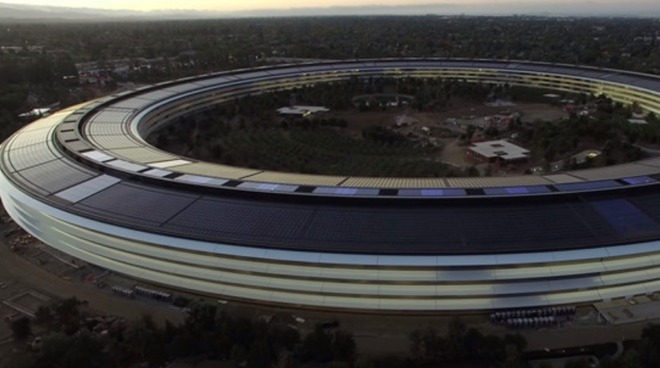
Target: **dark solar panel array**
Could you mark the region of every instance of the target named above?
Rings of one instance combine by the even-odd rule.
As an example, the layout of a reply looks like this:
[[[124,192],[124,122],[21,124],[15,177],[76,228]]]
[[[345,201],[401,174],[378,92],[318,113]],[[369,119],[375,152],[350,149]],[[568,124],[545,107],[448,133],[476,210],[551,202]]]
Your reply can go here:
[[[464,214],[465,223],[468,227],[465,232],[466,243],[471,247],[494,250],[499,249],[518,249],[528,247],[538,247],[545,248],[560,244],[570,247],[589,244],[612,235],[611,231],[602,220],[584,210],[581,204],[545,204],[534,206],[527,206],[521,205],[513,207],[501,206],[481,209]]]
[[[93,195],[72,206],[96,217],[151,231],[234,244],[317,251],[396,254],[453,253],[478,253],[504,251],[523,251],[578,248],[623,242],[651,235],[660,236],[660,195],[639,196],[629,200],[567,201],[561,198],[554,201],[508,204],[501,202],[466,205],[446,203],[441,205],[407,206],[301,203],[285,203],[246,199],[225,199],[184,194],[172,190],[151,188],[137,184],[121,183]]]
[[[262,204],[257,211],[248,202],[233,200],[209,199],[201,199],[180,213],[167,224],[166,228],[171,227],[177,229],[192,229],[208,234],[221,234],[228,235],[232,238],[237,234],[247,234],[259,238],[272,239],[276,241],[285,239],[289,241],[293,238],[299,236],[309,218],[313,215],[314,209],[305,206],[277,205]]]
[[[613,75],[606,78],[611,81],[625,84],[629,84],[632,83],[638,79],[640,79],[638,77],[634,77],[621,75]]]
[[[618,234],[624,236],[630,236],[651,234],[658,229],[658,224],[645,213],[625,199],[613,199],[609,200],[593,202],[592,205],[597,212],[605,219]]]
[[[556,184],[555,187],[561,191],[575,191],[594,190],[603,189],[614,188],[622,186],[622,184],[614,180],[605,180],[601,181],[589,181],[570,183],[560,184]]]
[[[169,191],[149,188],[144,186],[124,182],[89,197],[79,202],[76,207],[100,213],[104,210],[111,214],[130,217],[144,220],[152,224],[162,224],[171,218],[191,204],[198,198],[197,196]]]
[[[580,76],[588,78],[597,79],[599,79],[604,76],[610,73],[611,72],[606,71],[590,70],[581,70],[581,72]]]
[[[660,194],[647,194],[647,195],[628,198],[628,200],[651,217],[657,220],[660,220]]]
[[[87,170],[67,164],[65,161],[56,160],[48,162],[19,171],[15,177],[25,180],[32,185],[36,185],[44,191],[48,193],[55,193],[66,188],[91,178],[97,174]]]
[[[473,67],[478,68],[502,68],[506,66],[506,64],[504,63],[483,62],[482,62],[477,62],[473,64]]]
[[[450,208],[441,210],[432,208],[397,210],[393,208],[375,209],[337,209],[318,213],[305,235],[309,239],[316,239],[329,247],[340,247],[343,251],[358,252],[406,253],[411,252],[445,252],[449,253],[460,252],[465,249],[464,236],[465,225],[463,217],[452,212]]]
[[[637,81],[636,80],[635,85],[645,88],[657,91],[660,90],[660,81],[654,80],[645,79],[641,79]]]
[[[51,150],[44,149],[43,145],[31,145],[25,147],[7,150],[7,156],[11,169],[17,171],[23,170],[46,162],[59,159],[61,156],[60,154]]]

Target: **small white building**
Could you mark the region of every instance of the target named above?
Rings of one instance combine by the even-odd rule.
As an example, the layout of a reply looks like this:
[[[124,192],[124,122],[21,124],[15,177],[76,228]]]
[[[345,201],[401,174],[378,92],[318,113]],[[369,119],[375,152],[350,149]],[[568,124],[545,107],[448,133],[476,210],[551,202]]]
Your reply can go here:
[[[312,106],[294,105],[296,106],[284,107],[277,109],[277,111],[280,115],[306,117],[314,114],[326,112],[331,111],[327,108],[322,106]]]
[[[509,163],[528,161],[530,151],[526,149],[511,143],[505,140],[496,140],[494,141],[479,142],[471,145],[466,153],[468,155],[481,161],[490,163],[498,161]]]
[[[48,107],[43,107],[45,108],[36,108],[28,112],[20,114],[19,117],[22,118],[29,118],[42,117],[49,116],[51,113],[52,109]]]

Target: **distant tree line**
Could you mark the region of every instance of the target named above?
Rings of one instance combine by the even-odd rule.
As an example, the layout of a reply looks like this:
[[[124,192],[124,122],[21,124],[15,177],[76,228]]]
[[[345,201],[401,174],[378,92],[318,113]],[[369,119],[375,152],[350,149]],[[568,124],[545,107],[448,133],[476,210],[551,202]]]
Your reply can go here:
[[[647,124],[632,124],[628,121],[632,113],[632,108],[613,101],[605,96],[591,96],[586,103],[596,109],[589,116],[583,115],[571,114],[568,119],[557,122],[536,122],[525,124],[518,124],[519,140],[525,145],[538,149],[537,153],[548,162],[561,159],[568,159],[567,155],[574,154],[581,150],[595,148],[602,151],[602,155],[595,159],[579,165],[569,160],[569,169],[582,168],[589,166],[601,166],[633,161],[642,158],[642,151],[636,144],[656,144],[660,138],[660,125],[652,114],[647,117]]]
[[[28,56],[22,56],[7,54],[0,54],[0,142],[23,125],[39,117],[25,118],[19,118],[19,115],[33,109],[56,103],[66,106],[80,102],[90,97],[80,92],[72,91],[72,86],[62,78],[66,76],[77,76],[77,72],[72,60],[68,54],[54,55],[43,54]]]
[[[349,368],[356,358],[356,346],[351,333],[338,329],[328,329],[318,326],[303,338],[296,328],[284,321],[264,321],[232,316],[209,304],[200,304],[193,306],[182,325],[175,325],[168,322],[163,326],[157,324],[147,315],[129,323],[114,323],[105,331],[97,331],[89,321],[95,321],[80,307],[84,304],[74,298],[57,303],[53,308],[41,306],[33,323],[43,336],[39,344],[31,344],[32,353],[21,356],[15,363],[14,368],[81,368],[96,367],[100,368],[140,366],[163,367],[177,359],[213,360],[231,362],[238,366],[259,368],[274,366],[304,366],[308,363],[340,363]],[[29,319],[19,319],[13,323],[14,337],[19,340],[26,340],[32,333]]]
[[[534,60],[621,68],[654,73],[660,64],[660,52],[656,31],[658,22],[652,18],[565,18],[514,16],[507,17],[431,16],[370,16],[366,17],[331,17],[236,19],[142,22],[6,24],[0,34],[0,45],[42,45],[52,51],[67,50],[76,61],[103,61],[121,58],[173,58],[177,62],[195,61],[193,73],[212,70],[222,70],[267,63],[269,59],[308,58],[344,59],[378,57],[453,57]],[[177,73],[175,65],[167,65],[166,72]]]
[[[229,363],[233,366],[252,367],[329,367],[392,368],[415,367],[489,367],[508,368],[527,367],[527,340],[520,334],[488,335],[468,326],[457,316],[449,320],[442,334],[432,327],[412,331],[409,336],[410,349],[408,355],[391,355],[364,356],[358,349],[352,333],[338,328],[339,322],[317,324],[303,337],[287,313],[279,313],[268,319],[250,319],[232,315],[214,305],[194,302],[183,324],[177,325],[167,322],[163,325],[156,324],[148,315],[133,321],[116,320],[99,331],[98,320],[84,308],[85,303],[73,298],[39,308],[34,319],[20,318],[11,323],[14,338],[21,342],[28,341],[36,334],[41,341],[32,340],[25,351],[15,354],[10,366],[17,368],[62,368],[93,367],[104,368],[138,366],[158,368],[163,367],[178,359],[186,359],[198,362],[208,360]],[[629,340],[624,343],[624,353],[617,357],[599,356],[602,368],[655,368],[660,358],[660,324],[649,324],[643,329],[640,340]],[[586,360],[574,359],[566,362],[565,368],[585,368],[590,366]]]
[[[411,359],[415,366],[434,366],[455,365],[471,363],[477,366],[487,365],[512,368],[517,367],[527,367],[523,359],[523,354],[527,346],[525,338],[517,334],[508,334],[503,337],[491,335],[484,335],[475,328],[468,328],[463,321],[456,317],[449,321],[445,337],[439,334],[432,328],[413,331],[410,336],[411,344]]]

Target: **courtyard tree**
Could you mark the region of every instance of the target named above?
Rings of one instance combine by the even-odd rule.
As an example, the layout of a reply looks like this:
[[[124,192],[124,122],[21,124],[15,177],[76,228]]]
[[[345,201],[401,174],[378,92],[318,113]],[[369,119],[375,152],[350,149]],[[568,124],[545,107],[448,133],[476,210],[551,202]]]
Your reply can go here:
[[[12,321],[10,325],[12,333],[13,338],[20,341],[25,340],[32,334],[31,325],[31,320],[27,317],[21,317]]]

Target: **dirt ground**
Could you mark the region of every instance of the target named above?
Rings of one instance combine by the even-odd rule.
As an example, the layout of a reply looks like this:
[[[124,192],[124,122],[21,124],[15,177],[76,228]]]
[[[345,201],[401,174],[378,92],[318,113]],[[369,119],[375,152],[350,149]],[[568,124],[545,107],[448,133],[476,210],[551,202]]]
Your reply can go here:
[[[555,121],[569,116],[561,107],[547,104],[532,103],[507,104],[490,106],[480,102],[463,100],[455,103],[453,107],[431,112],[421,112],[405,107],[390,108],[383,111],[368,111],[364,112],[352,111],[335,111],[331,114],[348,122],[348,132],[355,137],[360,137],[362,130],[369,126],[378,125],[390,127],[394,127],[398,118],[404,117],[404,120],[410,124],[395,129],[402,134],[420,134],[423,126],[431,129],[431,136],[436,142],[444,147],[437,160],[458,167],[469,167],[476,163],[466,159],[465,154],[466,147],[461,145],[459,138],[466,130],[468,125],[482,125],[485,118],[500,114],[520,113],[522,122],[549,121]],[[500,174],[522,174],[522,169]],[[482,165],[477,167],[483,174],[484,169]]]
[[[476,102],[463,102],[452,107],[430,112],[420,112],[406,107],[392,108],[381,111],[370,111],[360,112],[352,110],[346,111],[333,111],[331,115],[348,120],[348,129],[354,132],[372,125],[378,125],[393,126],[397,116],[407,116],[418,122],[411,125],[428,126],[442,126],[449,119],[455,119],[460,122],[468,123],[480,120],[487,116],[491,116],[507,112],[517,112],[521,114],[521,120],[525,122],[533,122],[537,120],[553,121],[567,117],[568,113],[559,106],[537,103],[522,103],[503,106],[491,106]]]
[[[517,110],[521,112],[521,120],[524,122],[528,122],[532,123],[538,120],[549,121],[554,121],[563,119],[569,117],[569,114],[562,108],[558,106],[548,105],[535,103],[537,104],[524,104],[518,107],[520,108]]]
[[[439,158],[441,162],[455,166],[462,167],[470,166],[475,164],[475,163],[467,159],[465,154],[466,146],[462,145],[459,139],[444,139],[444,148],[441,153]]]

